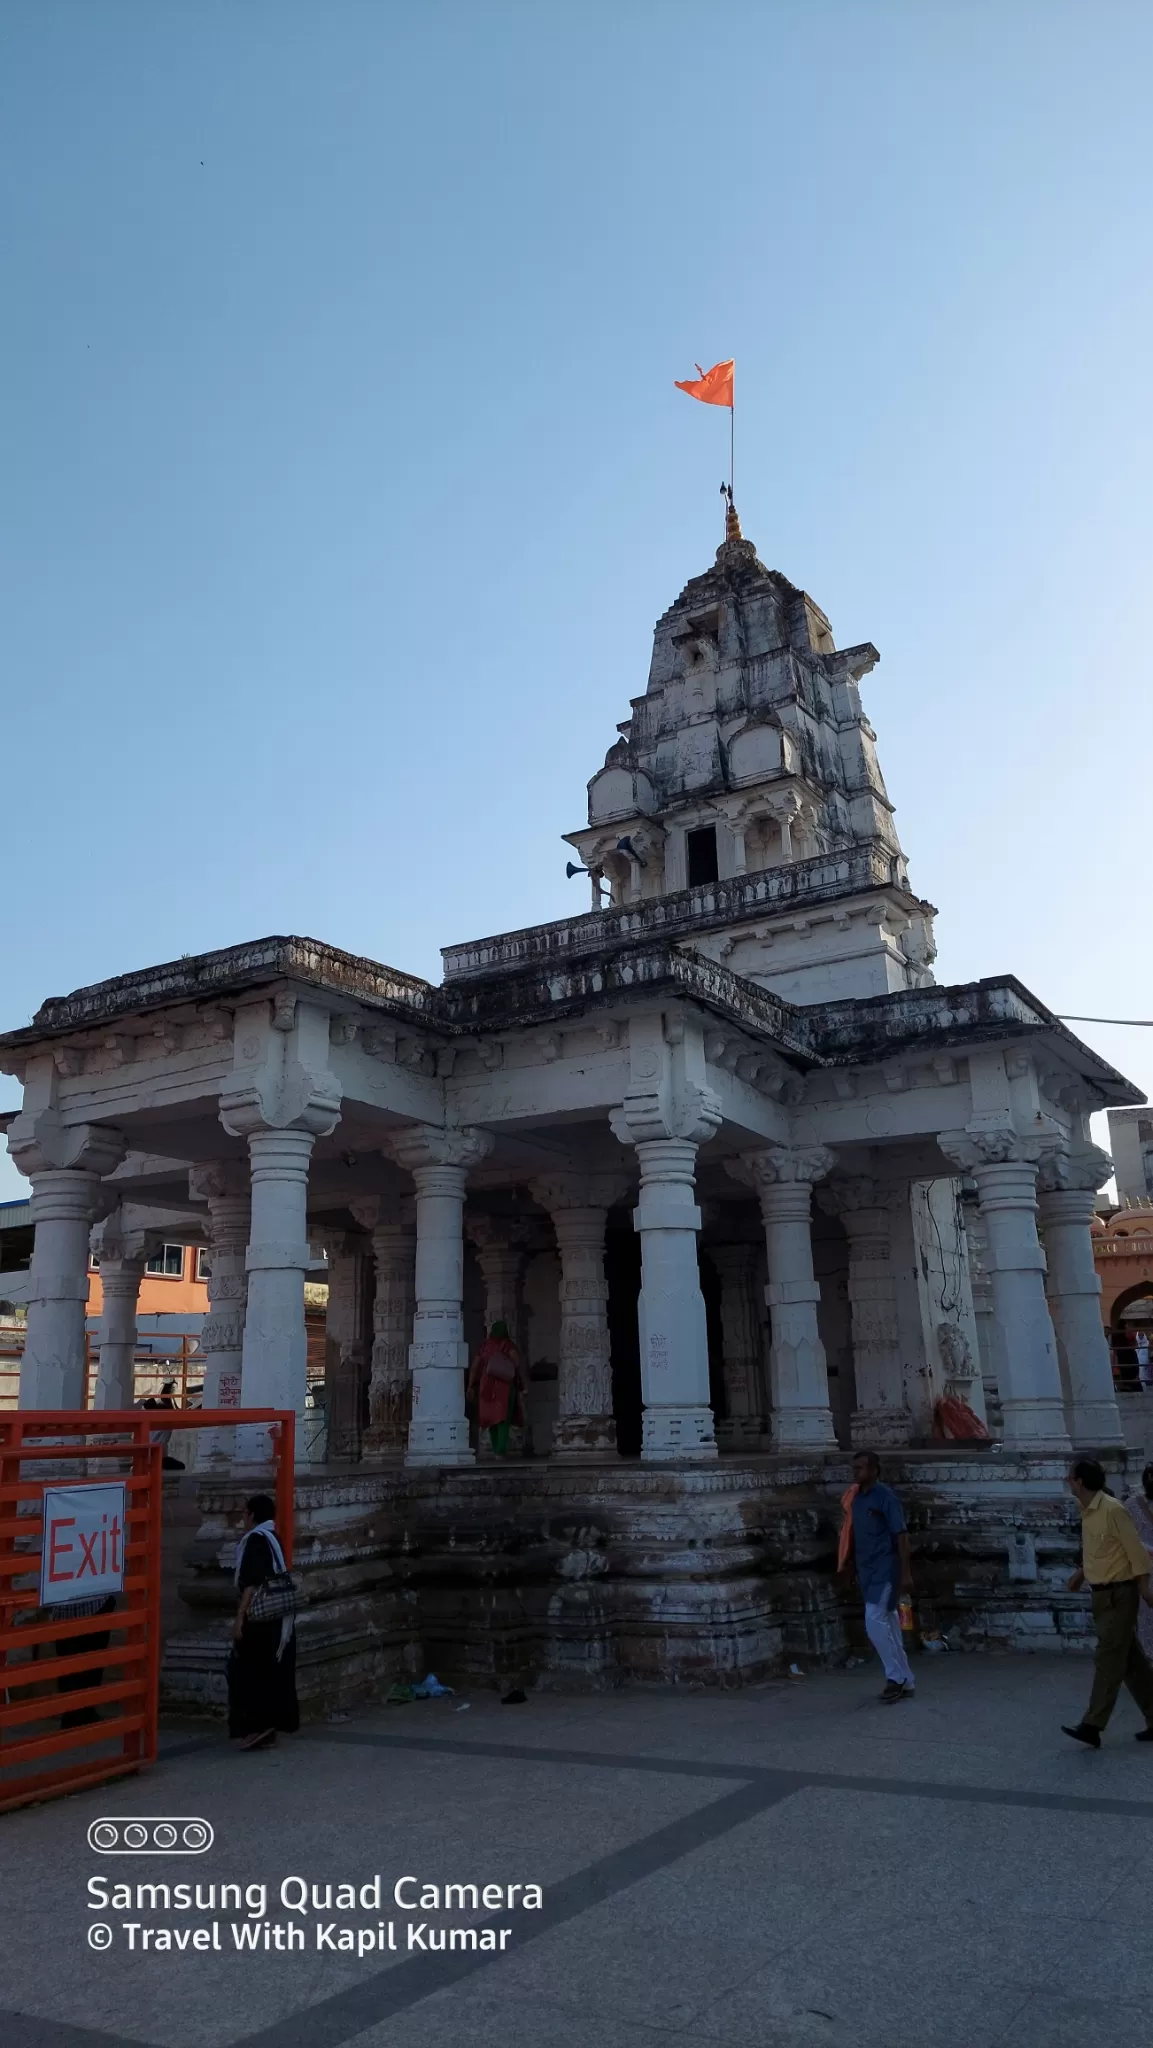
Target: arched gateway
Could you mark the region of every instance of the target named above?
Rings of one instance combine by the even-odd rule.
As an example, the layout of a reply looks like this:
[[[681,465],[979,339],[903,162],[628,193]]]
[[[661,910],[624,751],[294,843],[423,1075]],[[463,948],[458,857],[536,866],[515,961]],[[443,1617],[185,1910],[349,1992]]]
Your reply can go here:
[[[1063,1627],[1060,1596],[1009,1578],[1007,1530],[1039,1517],[1054,1557],[1073,1547],[1059,1481],[1070,1444],[1117,1450],[1122,1442],[1088,1227],[1109,1162],[1088,1140],[1091,1111],[1138,1095],[1009,975],[942,989],[932,979],[934,909],[912,891],[859,689],[878,656],[867,643],[841,651],[811,598],[761,563],[733,517],[715,560],[658,620],[649,679],[589,787],[588,824],[568,835],[591,879],[592,907],[554,923],[447,947],[440,987],[307,938],[275,937],[134,973],[49,1001],[0,1047],[25,1089],[8,1145],[31,1182],[36,1234],[20,1401],[28,1407],[80,1403],[89,1231],[103,1218],[110,1346],[123,1348],[142,1231],[209,1244],[211,1308],[203,1330],[205,1402],[300,1408],[305,1401],[304,1277],[319,1243],[328,1251],[328,1457],[300,1485],[298,1553],[320,1576],[301,1626],[301,1691],[330,1699],[376,1685],[400,1651],[466,1672],[735,1677],[767,1670],[783,1654],[836,1648],[843,1624],[830,1581],[833,1516],[850,1444],[878,1445],[895,1460],[933,1538],[939,1607],[989,1634]],[[524,1457],[479,1469],[463,1395],[470,1336],[498,1315],[514,1329],[534,1371]],[[238,1484],[225,1438],[205,1491],[194,1598],[210,1606]],[[933,1448],[934,1403],[948,1389],[981,1413],[995,1391],[999,1449]],[[185,1698],[212,1693],[220,1659],[202,1630],[170,1657],[170,1685]]]

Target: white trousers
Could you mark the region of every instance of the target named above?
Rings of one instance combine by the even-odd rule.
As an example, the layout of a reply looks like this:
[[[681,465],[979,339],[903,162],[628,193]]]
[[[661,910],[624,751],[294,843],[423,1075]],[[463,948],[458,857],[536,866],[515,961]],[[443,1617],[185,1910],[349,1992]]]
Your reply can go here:
[[[916,1683],[904,1647],[898,1613],[888,1607],[889,1588],[879,1603],[865,1602],[865,1623],[868,1636],[881,1660],[886,1679],[913,1689]]]

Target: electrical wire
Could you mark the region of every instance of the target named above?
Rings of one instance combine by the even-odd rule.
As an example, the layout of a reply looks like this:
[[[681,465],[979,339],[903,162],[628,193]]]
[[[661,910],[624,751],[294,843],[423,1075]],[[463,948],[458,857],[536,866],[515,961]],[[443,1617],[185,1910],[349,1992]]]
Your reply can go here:
[[[1065,1013],[1053,1013],[1061,1021],[1081,1021],[1102,1024],[1125,1026],[1137,1028],[1153,1028],[1153,1020],[1137,1020],[1082,1016]]]

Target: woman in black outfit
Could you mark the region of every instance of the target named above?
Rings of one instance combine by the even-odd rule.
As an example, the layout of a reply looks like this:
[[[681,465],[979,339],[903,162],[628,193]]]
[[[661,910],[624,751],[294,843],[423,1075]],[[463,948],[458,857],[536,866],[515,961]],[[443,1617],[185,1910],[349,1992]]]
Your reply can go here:
[[[240,1597],[228,1667],[229,1734],[244,1749],[267,1748],[275,1742],[277,1731],[292,1733],[300,1726],[295,1681],[296,1643],[293,1617],[253,1621],[247,1617],[258,1586],[286,1569],[274,1524],[275,1504],[269,1496],[257,1493],[246,1502],[245,1532],[237,1551],[235,1578]]]

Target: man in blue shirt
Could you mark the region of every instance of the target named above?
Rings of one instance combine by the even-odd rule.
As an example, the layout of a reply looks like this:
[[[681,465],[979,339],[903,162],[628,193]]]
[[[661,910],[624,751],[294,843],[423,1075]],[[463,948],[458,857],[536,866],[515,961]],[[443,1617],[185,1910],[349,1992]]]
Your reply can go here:
[[[908,1535],[901,1505],[894,1491],[880,1480],[880,1460],[871,1452],[859,1452],[852,1460],[856,1492],[851,1505],[854,1562],[865,1607],[865,1627],[884,1668],[886,1684],[880,1698],[887,1704],[914,1697],[915,1681],[904,1647],[897,1608],[899,1594],[910,1592],[912,1584]]]

